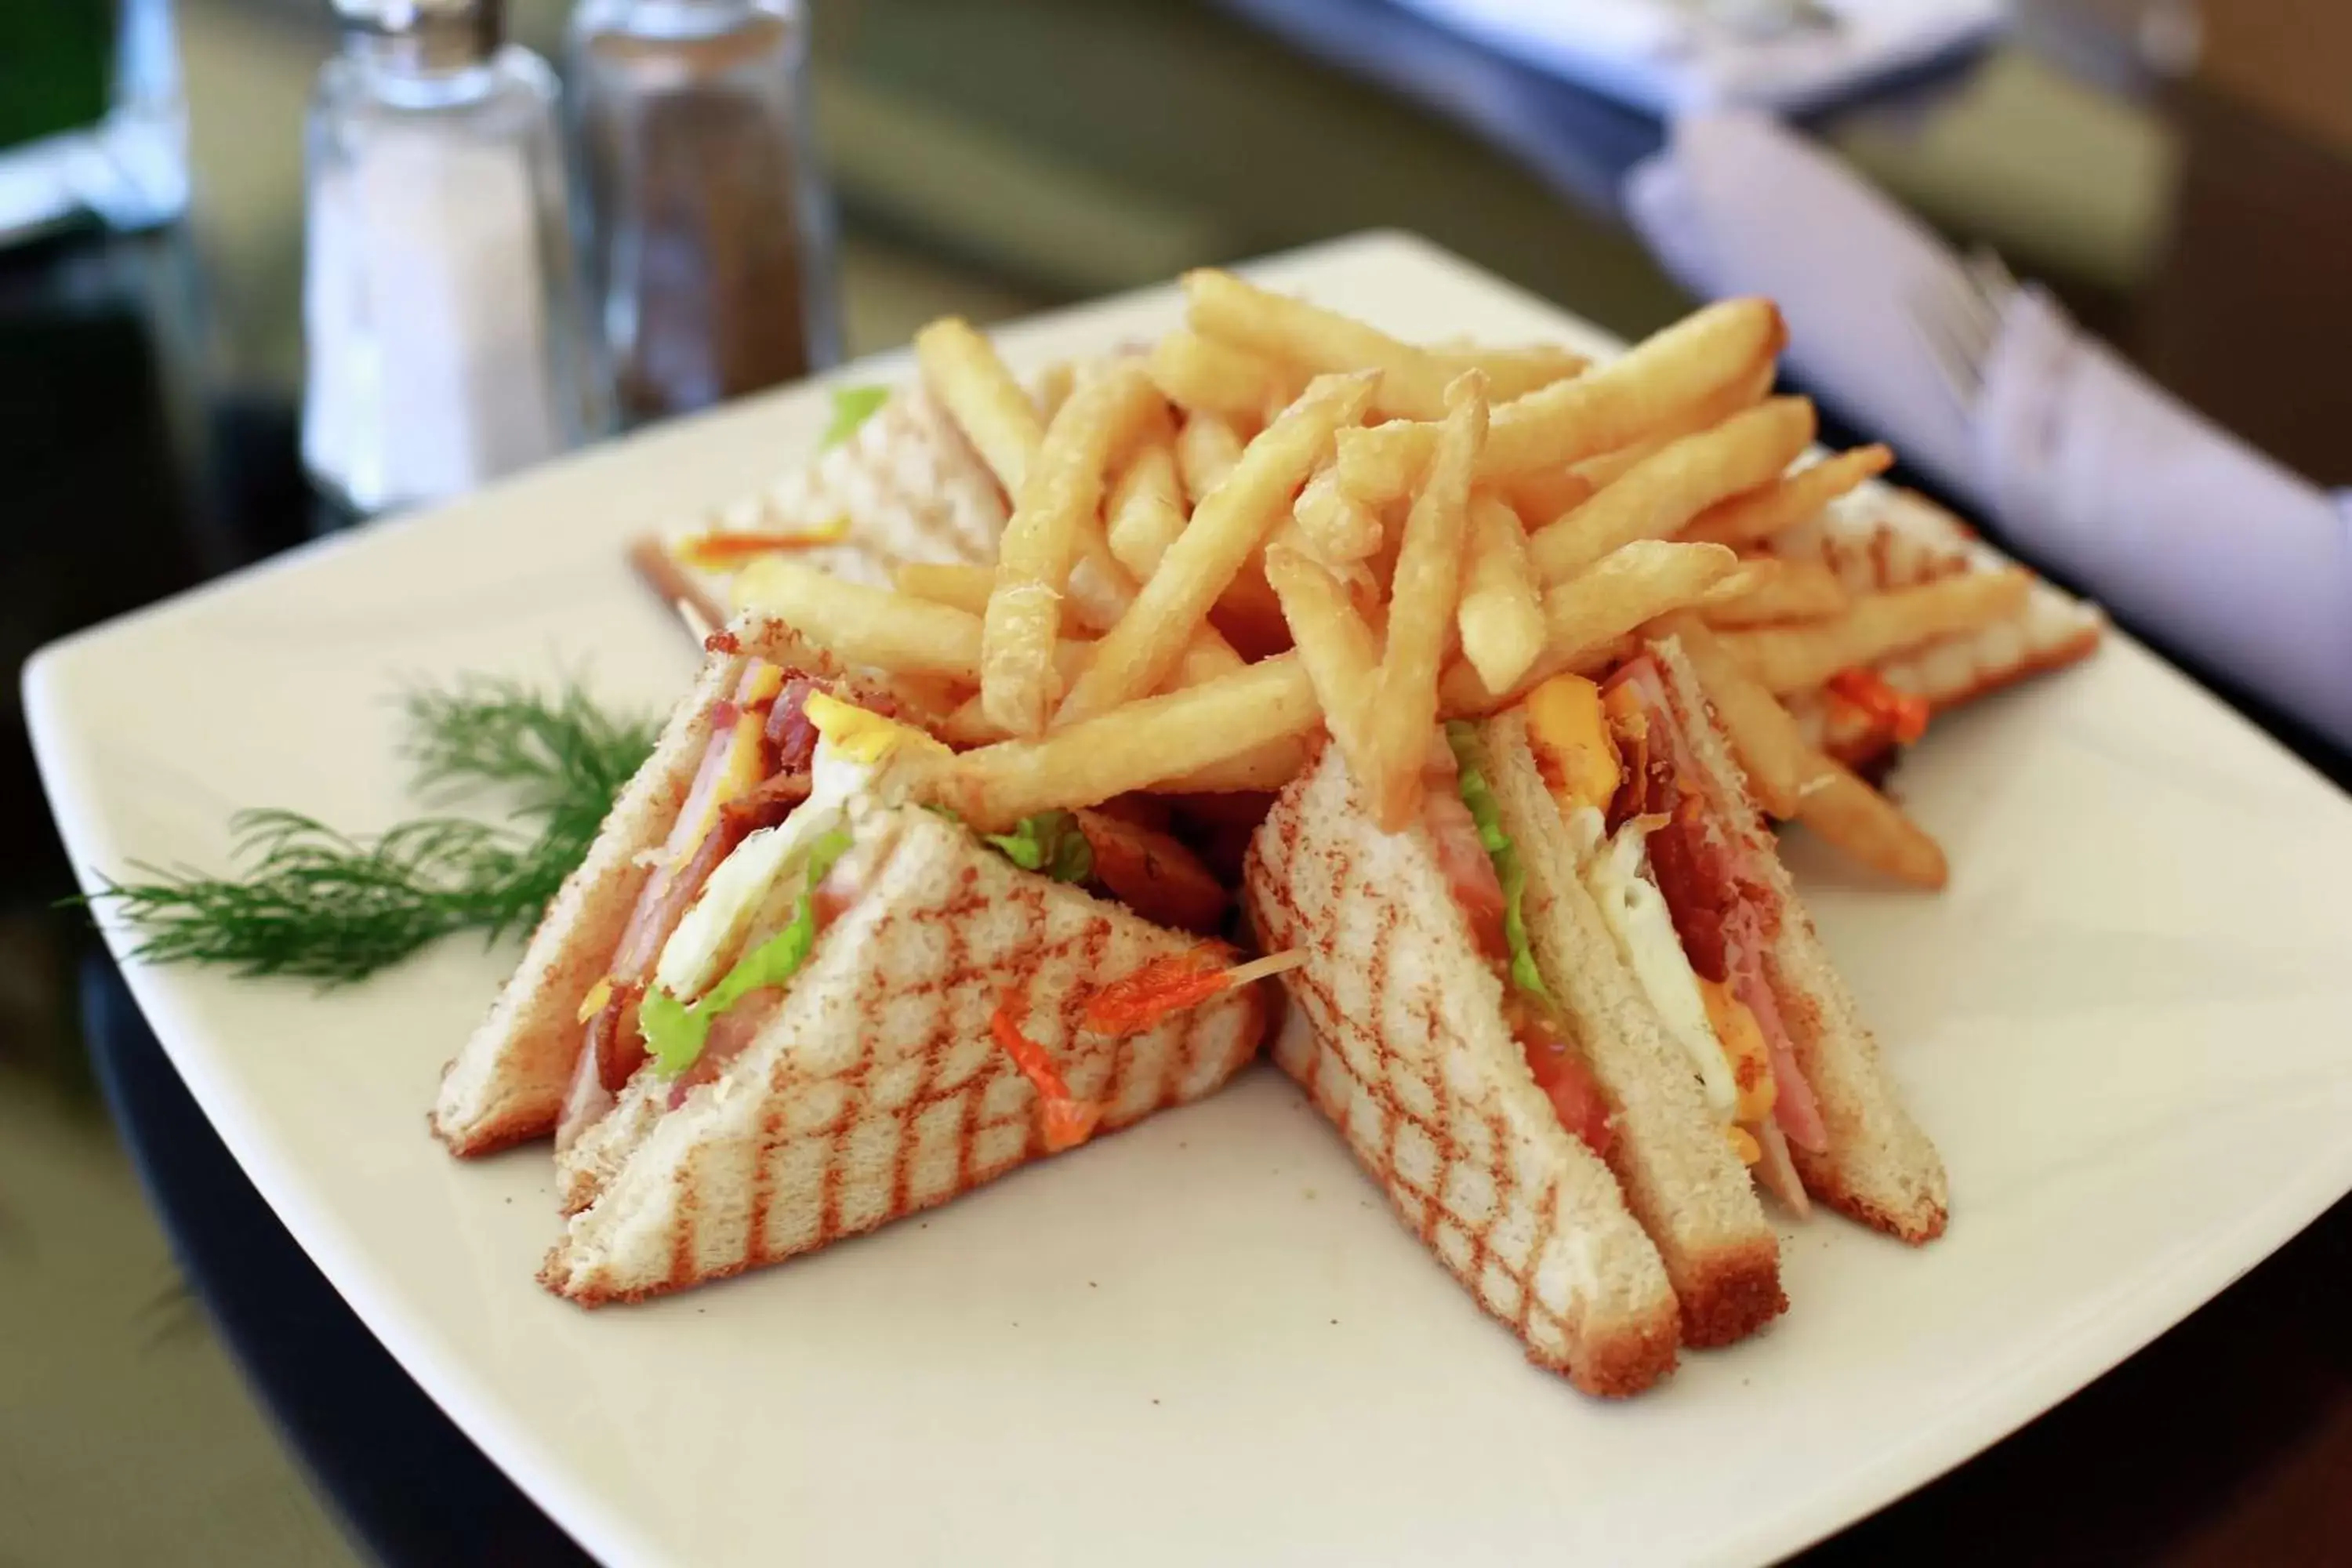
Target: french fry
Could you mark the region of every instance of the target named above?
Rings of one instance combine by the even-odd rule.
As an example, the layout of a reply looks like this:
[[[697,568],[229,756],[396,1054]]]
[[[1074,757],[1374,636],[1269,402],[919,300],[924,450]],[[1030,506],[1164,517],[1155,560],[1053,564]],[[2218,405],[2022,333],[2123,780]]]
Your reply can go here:
[[[1541,469],[1513,477],[1499,487],[1500,494],[1507,500],[1528,529],[1539,528],[1561,517],[1590,500],[1597,487],[1584,474],[1572,467],[1551,469]]]
[[[1834,570],[1823,562],[1810,560],[1781,560],[1769,557],[1745,561],[1742,573],[1754,574],[1733,595],[1711,593],[1700,610],[1709,626],[1730,628],[1828,618],[1844,612],[1852,599]]]
[[[993,568],[962,563],[907,562],[894,568],[893,581],[898,594],[932,603],[948,605],[974,616],[983,615],[994,581]]]
[[[766,557],[756,560],[737,575],[734,585],[737,610],[774,617],[808,646],[846,665],[866,666],[897,677],[933,678],[972,688],[980,685],[982,616],[953,606],[856,583],[788,559]],[[1052,667],[1058,680],[1073,679],[1095,644],[1066,638],[1054,645]]]
[[[1907,588],[1854,597],[1844,613],[1830,620],[1802,626],[1762,627],[1720,633],[1725,647],[1739,658],[1765,687],[1780,696],[1821,687],[1840,670],[1871,664],[1887,656],[1937,638],[1977,629],[2013,613],[2024,604],[2032,579],[2022,569],[1993,572],[1964,572]]]
[[[979,616],[956,608],[851,582],[803,563],[778,557],[764,557],[751,562],[734,580],[736,608],[774,616],[818,647],[847,664],[869,666],[895,673],[944,677],[977,684],[982,622]]]
[[[1906,884],[1926,889],[1941,889],[1948,880],[1948,863],[1940,846],[1889,800],[1840,763],[1821,757],[1822,780],[1802,795],[1797,819],[1845,854]]]
[[[1133,579],[1110,554],[1099,531],[1092,528],[1090,518],[1080,537],[1066,585],[1065,604],[1079,625],[1097,637],[1117,623],[1132,603],[1136,590]]]
[[[1152,388],[1140,368],[1131,363],[1116,364],[1079,383],[1045,435],[1000,542],[995,584],[985,611],[981,666],[981,696],[990,721],[1018,735],[1041,733],[1061,692],[1053,669],[1054,649],[1061,622],[1061,602],[1083,530],[1090,529],[1114,450],[1130,438],[1151,407]]]
[[[1376,510],[1412,492],[1434,447],[1435,425],[1395,420],[1372,427],[1339,430],[1336,440],[1334,468],[1337,482],[1347,495],[1361,505]]]
[[[1683,537],[1742,548],[1762,542],[1812,517],[1834,500],[1891,467],[1893,451],[1885,445],[1873,445],[1836,454],[1754,490],[1720,500],[1693,520]]]
[[[1244,445],[1231,421],[1213,413],[1198,410],[1185,417],[1175,441],[1175,461],[1186,500],[1195,509],[1228,475],[1240,459]]]
[[[1557,345],[1538,343],[1511,347],[1436,345],[1423,350],[1448,379],[1475,368],[1487,376],[1490,405],[1507,402],[1549,384],[1583,374],[1591,364],[1588,357]]]
[[[1334,469],[1325,467],[1309,479],[1294,505],[1293,517],[1309,553],[1328,565],[1360,561],[1375,553],[1381,547],[1383,531],[1379,517],[1347,495],[1339,486]]]
[[[1307,741],[1302,734],[1293,734],[1260,744],[1241,754],[1150,785],[1152,794],[1177,794],[1195,796],[1263,793],[1280,789],[1299,773],[1310,756]]]
[[[1320,374],[1372,370],[1381,373],[1371,408],[1381,416],[1434,420],[1444,416],[1448,371],[1432,355],[1356,320],[1296,298],[1256,288],[1227,272],[1202,268],[1183,276],[1190,321],[1195,331]]]
[[[1586,571],[1549,589],[1543,597],[1547,636],[1542,653],[1509,689],[1499,691],[1486,686],[1472,665],[1460,661],[1447,670],[1440,687],[1441,710],[1447,717],[1480,716],[1504,708],[1540,681],[1563,671],[1589,673],[1638,626],[1695,602],[1708,587],[1737,568],[1738,557],[1722,546],[1641,540],[1625,544]]]
[[[1377,761],[1370,748],[1367,722],[1378,686],[1380,650],[1373,634],[1339,584],[1324,567],[1297,552],[1276,545],[1266,550],[1266,573],[1289,626],[1298,657],[1307,669],[1331,734],[1358,779],[1370,779]]]
[[[1061,360],[1049,363],[1037,378],[1033,398],[1042,425],[1049,425],[1074,388],[1078,370],[1072,361]]]
[[[1697,616],[1681,611],[1659,623],[1659,629],[1677,637],[1707,697],[1714,706],[1761,810],[1783,821],[1794,817],[1806,793],[1826,777],[1825,759],[1806,742],[1794,719],[1772,694],[1756,681],[1738,658],[1727,651]]]
[[[1322,721],[1312,684],[1297,655],[1280,655],[1201,685],[1118,706],[1040,738],[1005,741],[942,762],[931,782],[936,798],[982,829],[999,829],[1039,810],[1098,805],[1112,796],[1202,773],[1272,743],[1304,734]]]
[[[1734,300],[1708,306],[1643,342],[1619,358],[1570,380],[1556,382],[1495,408],[1477,478],[1487,481],[1573,463],[1640,442],[1752,376],[1757,363],[1778,352],[1785,337],[1777,310],[1766,300]],[[1357,499],[1373,506],[1409,489],[1435,445],[1435,426],[1422,421],[1394,420],[1345,436],[1337,447],[1341,484]]]
[[[1571,512],[1536,531],[1529,539],[1529,555],[1546,582],[1559,582],[1633,539],[1672,537],[1701,510],[1721,498],[1769,481],[1811,443],[1815,425],[1812,405],[1804,398],[1773,398],[1714,427],[1668,443]]]
[[[1490,689],[1508,689],[1541,653],[1547,630],[1538,581],[1527,551],[1527,539],[1517,511],[1490,491],[1477,490],[1471,495],[1468,553],[1456,619],[1464,656]]]
[[[1001,729],[988,720],[977,692],[940,718],[933,732],[938,738],[958,748],[978,747],[998,742],[1008,738]]]
[[[1595,492],[1615,482],[1624,473],[1674,440],[1711,428],[1765,400],[1770,395],[1777,377],[1777,362],[1772,353],[1762,354],[1744,374],[1727,381],[1716,393],[1688,406],[1683,413],[1640,441],[1577,462],[1570,471],[1586,481]]]
[[[1095,656],[1063,702],[1055,722],[1067,726],[1103,713],[1155,688],[1275,523],[1287,515],[1291,497],[1328,448],[1334,429],[1359,417],[1370,394],[1371,375],[1320,377],[1250,445],[1226,477],[1196,505],[1190,521],[1139,590],[1131,609],[1097,645]]]
[[[921,379],[996,477],[1009,498],[1022,496],[1030,461],[1043,440],[1045,423],[1035,405],[1003,363],[988,340],[961,318],[936,320],[916,334],[915,345]]]
[[[1367,725],[1374,773],[1360,780],[1373,798],[1375,819],[1385,831],[1400,831],[1419,809],[1423,760],[1437,714],[1439,673],[1454,627],[1464,577],[1471,482],[1486,436],[1489,413],[1482,373],[1463,374],[1447,392],[1449,409],[1423,482],[1406,520],[1390,595],[1387,634],[1375,705]]]
[[[1254,422],[1264,417],[1269,405],[1281,406],[1286,378],[1282,370],[1255,353],[1181,329],[1165,334],[1151,350],[1147,365],[1152,381],[1168,401],[1187,411],[1205,411],[1233,421]]]
[[[1211,627],[1203,626],[1181,657],[1166,688],[1171,690],[1202,684],[1244,667],[1244,660]],[[979,692],[964,700],[934,707],[946,717],[940,737],[959,745],[979,745],[1013,738],[1011,732],[987,716]],[[1064,640],[1056,645],[1055,668],[1066,679],[1075,678],[1092,645],[1082,641]],[[1258,766],[1247,757],[1236,760],[1236,765]],[[1206,788],[1255,787],[1221,784],[1202,785]]]
[[[1149,581],[1168,547],[1184,529],[1187,515],[1172,446],[1169,440],[1147,440],[1135,450],[1112,489],[1107,507],[1108,549],[1135,581]]]

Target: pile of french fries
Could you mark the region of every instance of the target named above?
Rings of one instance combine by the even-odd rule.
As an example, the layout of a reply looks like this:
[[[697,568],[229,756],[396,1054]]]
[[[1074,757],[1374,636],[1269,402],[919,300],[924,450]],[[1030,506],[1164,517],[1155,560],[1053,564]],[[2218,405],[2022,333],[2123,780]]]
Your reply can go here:
[[[1743,299],[1707,307],[1600,365],[1555,346],[1415,346],[1338,313],[1211,269],[1186,276],[1187,322],[1146,349],[1050,369],[1033,395],[980,333],[958,320],[937,321],[916,339],[920,375],[1012,501],[995,566],[902,565],[893,592],[843,582],[782,555],[758,561],[735,580],[736,606],[773,613],[845,663],[887,672],[962,750],[930,781],[938,798],[984,827],[1136,792],[1271,790],[1303,766],[1314,733],[1328,730],[1390,828],[1413,819],[1436,722],[1496,710],[1560,671],[1600,674],[1647,632],[1680,636],[1767,814],[1802,822],[1862,861],[1917,886],[1943,884],[1943,851],[1881,793],[1804,741],[1782,700],[1822,689],[1837,674],[2015,613],[2029,585],[2023,572],[1966,574],[1894,592],[1850,596],[1826,567],[1770,556],[1768,542],[1889,465],[1883,446],[1806,459],[1816,430],[1807,400],[1770,395],[1784,329],[1769,302]]]

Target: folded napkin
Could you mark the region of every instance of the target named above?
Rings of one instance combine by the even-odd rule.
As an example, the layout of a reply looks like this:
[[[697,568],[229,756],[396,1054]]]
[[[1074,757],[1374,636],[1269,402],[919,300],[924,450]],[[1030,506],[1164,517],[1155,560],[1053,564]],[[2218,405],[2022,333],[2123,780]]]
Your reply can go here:
[[[2160,392],[2115,353],[2083,332],[2039,290],[2025,289],[2010,303],[1986,367],[1975,423],[1980,472],[2012,537],[2060,572],[2083,583],[2125,617],[2305,719],[2339,744],[2352,746],[2352,526],[2333,499]]]
[[[2001,309],[1976,394],[1964,402],[1941,372],[1914,314],[1921,300],[1967,287],[1958,260],[1931,233],[1811,143],[1759,115],[1726,113],[1678,122],[1665,152],[1633,171],[1626,194],[1634,220],[1668,267],[1700,294],[1772,296],[1790,323],[1791,369],[1852,423],[1884,434],[1902,457],[2000,521],[2017,547],[2069,576],[2147,633],[2270,699],[2342,744],[2352,745],[2352,530],[2333,499],[2179,404],[2078,329],[2038,289],[2019,289]]]
[[[2003,19],[2000,0],[1821,0],[1836,25],[1762,37],[1726,17],[1765,8],[1756,0],[1401,0],[1412,9],[1526,63],[1661,115],[1719,105],[1748,105],[1790,112],[1819,105],[1890,74],[1912,68],[1990,36]]]

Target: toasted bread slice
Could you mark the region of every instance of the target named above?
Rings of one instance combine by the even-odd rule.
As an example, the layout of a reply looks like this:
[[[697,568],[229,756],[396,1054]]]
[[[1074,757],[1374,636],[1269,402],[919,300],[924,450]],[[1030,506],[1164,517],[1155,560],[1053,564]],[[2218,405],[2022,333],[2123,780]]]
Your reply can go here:
[[[1911,586],[1960,572],[2009,570],[2017,564],[1982,541],[1956,516],[1911,490],[1872,486],[1771,541],[1772,552],[1790,559],[1821,561],[1831,567],[1852,594],[1875,593]],[[2084,658],[2095,647],[2106,623],[2098,607],[2037,578],[2017,613],[1976,632],[1943,638],[1874,665],[1874,671],[1898,690],[1926,698],[1939,713],[2027,678]],[[1811,695],[1790,704],[1810,740],[1850,765],[1865,766],[1895,745],[1883,728],[1859,710]]]
[[[894,392],[849,437],[767,487],[698,518],[672,522],[659,531],[667,547],[689,536],[751,532],[817,533],[845,527],[840,542],[797,548],[794,560],[851,580],[887,587],[892,568],[905,561],[991,563],[1010,509],[997,481],[936,399],[916,383]],[[679,568],[719,605],[729,605],[732,574],[681,562]]]
[[[1685,738],[1724,824],[1746,841],[1748,861],[1780,908],[1779,929],[1767,955],[1769,982],[1801,1069],[1818,1099],[1828,1134],[1827,1147],[1818,1152],[1791,1146],[1791,1156],[1808,1191],[1839,1211],[1915,1244],[1941,1235],[1948,1215],[1948,1177],[1935,1147],[1905,1106],[1879,1050],[1800,900],[1749,795],[1730,748],[1678,643],[1670,638],[1645,645],[1658,666]]]
[[[709,660],[690,693],[673,712],[652,752],[619,795],[582,864],[566,879],[527,944],[521,961],[484,1019],[446,1070],[430,1121],[436,1133],[456,1154],[476,1156],[553,1132],[583,1033],[578,1009],[606,970],[650,869],[646,853],[659,847],[683,805],[712,731],[711,711],[740,678],[745,659],[724,656]]]
[[[1685,1048],[1673,1038],[1615,946],[1603,917],[1582,881],[1572,838],[1530,750],[1524,713],[1515,708],[1478,727],[1481,769],[1494,791],[1504,826],[1528,874],[1524,910],[1534,956],[1611,1108],[1616,1132],[1610,1156],[1630,1206],[1655,1243],[1681,1307],[1684,1342],[1700,1347],[1727,1344],[1758,1330],[1787,1308],[1779,1276],[1779,1244],[1747,1168],[1733,1151],[1721,1122],[1709,1112]]]
[[[1490,1313],[1515,1328],[1532,1359],[1596,1395],[1629,1395],[1648,1387],[1673,1369],[1679,1335],[1676,1302],[1656,1249],[1629,1210],[1610,1167],[1563,1127],[1504,1021],[1502,987],[1476,949],[1425,832],[1381,833],[1336,747],[1331,747],[1286,788],[1251,843],[1244,865],[1246,907],[1266,947],[1302,949],[1307,962],[1284,977],[1297,1007],[1276,1042],[1276,1058],[1337,1126],[1405,1220]]]
[[[644,1298],[780,1260],[945,1201],[1043,1154],[1036,1091],[991,1036],[990,1019],[1010,986],[1018,986],[1024,1031],[1050,1055],[1073,1095],[1102,1103],[1104,1131],[1213,1091],[1251,1058],[1260,1043],[1268,1009],[1256,986],[1230,991],[1123,1040],[1078,1032],[1078,1015],[1094,986],[1197,945],[1080,889],[1020,870],[929,812],[905,806],[875,813],[857,826],[862,892],[825,931],[772,1019],[719,1074],[658,1115],[608,1117],[610,1141],[585,1205],[573,1215],[540,1275],[548,1288],[587,1305]],[[658,1086],[632,1084],[628,1102],[646,1106]]]

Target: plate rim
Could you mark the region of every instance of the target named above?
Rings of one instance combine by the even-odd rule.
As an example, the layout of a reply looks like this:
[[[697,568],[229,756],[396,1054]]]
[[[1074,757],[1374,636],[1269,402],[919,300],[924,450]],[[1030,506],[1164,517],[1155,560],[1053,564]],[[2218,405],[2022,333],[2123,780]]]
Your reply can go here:
[[[2352,1189],[2352,1140],[2315,1156],[2219,1237],[2161,1260],[2133,1292],[2070,1321],[2013,1372],[1823,1485],[1769,1510],[1742,1509],[1716,1538],[1709,1560],[1780,1557],[1819,1542],[1939,1478],[2097,1381],[2254,1269]],[[426,1317],[403,1310],[398,1291],[379,1289],[364,1245],[307,1196],[299,1170],[269,1145],[261,1113],[212,1069],[199,1027],[183,1014],[160,970],[131,962],[119,921],[99,919],[103,942],[176,1072],[256,1189],[347,1303],[422,1389],[555,1522],[602,1561],[662,1562],[665,1552],[537,1438],[526,1414],[475,1378]],[[499,505],[504,482],[456,501],[301,544],[264,561],[51,641],[27,658],[19,679],[27,731],[54,822],[85,894],[99,887],[96,848],[108,837],[81,784],[73,724],[59,709],[73,669],[123,633],[345,550],[362,549],[456,510]],[[1453,274],[1464,286],[1510,296],[1582,332],[1607,337],[1582,319],[1414,235],[1381,228],[1258,258],[1236,269],[1342,266],[1359,253],[1407,253]],[[2190,677],[2110,624],[2102,657],[2148,658],[2332,795],[2343,798],[2325,774]],[[817,385],[904,368],[908,352],[901,348],[849,363],[830,374],[663,426],[664,437],[712,420],[755,417],[766,404]],[[992,330],[1038,332],[1170,295],[1162,283],[1041,312]],[[567,465],[632,453],[637,444],[623,437],[562,460]]]

